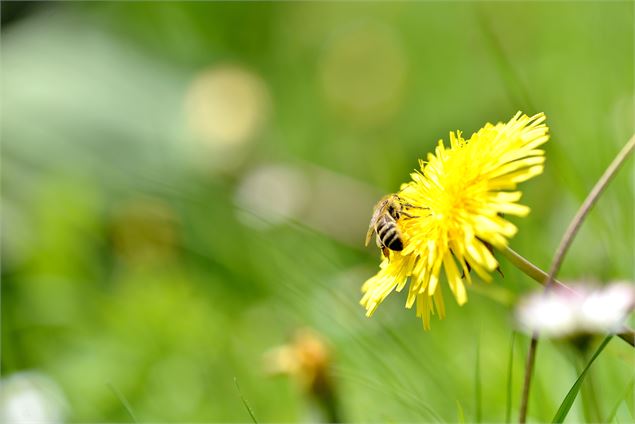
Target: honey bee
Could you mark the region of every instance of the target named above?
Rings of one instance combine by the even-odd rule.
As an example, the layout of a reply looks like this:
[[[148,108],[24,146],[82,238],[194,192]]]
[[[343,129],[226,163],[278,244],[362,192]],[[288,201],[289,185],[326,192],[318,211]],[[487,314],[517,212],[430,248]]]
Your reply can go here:
[[[412,218],[413,216],[403,209],[411,205],[404,203],[398,194],[389,194],[381,199],[376,205],[371,219],[366,237],[366,244],[367,246],[373,234],[376,234],[376,241],[377,245],[382,251],[387,258],[390,250],[397,251],[402,251],[404,246],[401,231],[397,222],[402,215]]]

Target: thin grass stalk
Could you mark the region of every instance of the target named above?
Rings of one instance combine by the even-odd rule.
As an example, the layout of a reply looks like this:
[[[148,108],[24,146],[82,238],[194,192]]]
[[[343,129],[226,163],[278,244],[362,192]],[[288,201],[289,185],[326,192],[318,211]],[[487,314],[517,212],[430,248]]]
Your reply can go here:
[[[633,397],[632,391],[635,386],[635,379],[634,377],[626,387],[621,396],[618,397],[618,399],[606,418],[602,421],[608,423],[613,422],[613,421],[621,404],[627,400],[632,401]]]
[[[589,411],[592,417],[590,421],[595,422],[601,422],[603,414],[598,397],[598,391],[596,388],[596,382],[595,384],[596,377],[589,370],[589,374],[586,380],[586,384],[582,386],[582,399],[587,398],[590,402],[584,402],[589,404]]]
[[[592,355],[590,359],[565,397],[561,404],[552,421],[552,423],[563,423],[579,392],[582,386],[583,381],[589,372],[593,363],[608,344],[613,337],[613,335],[608,335]]]
[[[133,412],[130,403],[120,390],[111,382],[107,382],[106,384],[120,402],[134,423],[138,422],[137,418]]]
[[[510,424],[511,420],[511,416],[512,398],[513,393],[512,389],[513,375],[514,344],[515,340],[516,332],[512,330],[512,334],[510,344],[510,350],[508,362],[507,392],[505,422]]]
[[[621,166],[628,157],[635,147],[635,135],[633,135],[611,163],[595,185],[587,197],[570,223],[557,249],[545,283],[545,292],[552,286],[566,254],[582,224],[588,214]],[[538,343],[538,332],[534,332],[530,345],[526,367],[521,402],[519,422],[524,423],[526,419],[530,385],[535,361],[535,353]]]
[[[477,423],[482,423],[482,405],[481,382],[480,354],[481,336],[480,330],[479,332],[476,345],[476,351],[475,378],[475,416],[476,414],[475,421]]]
[[[258,424],[258,420],[257,420],[253,411],[251,407],[244,396],[239,386],[238,381],[236,377],[234,377],[234,381],[235,387],[243,404],[251,419],[254,424]]]
[[[526,421],[530,385],[532,377],[535,361],[537,338],[537,333],[534,332],[531,339],[525,366],[525,375],[521,397],[521,402],[519,414],[519,423],[524,424]]]

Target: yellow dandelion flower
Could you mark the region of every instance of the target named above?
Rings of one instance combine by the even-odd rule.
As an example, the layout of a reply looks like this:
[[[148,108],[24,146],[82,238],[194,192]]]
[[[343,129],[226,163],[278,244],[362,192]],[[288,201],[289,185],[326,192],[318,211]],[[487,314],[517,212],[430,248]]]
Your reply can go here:
[[[489,123],[465,141],[460,132],[450,133],[450,146],[446,147],[441,139],[434,153],[428,154],[427,162],[420,161],[421,170],[411,174],[412,181],[403,184],[398,195],[411,217],[402,214],[397,222],[402,234],[403,251],[386,250],[389,257],[384,257],[378,273],[363,284],[361,304],[367,309],[367,316],[371,316],[382,301],[394,290],[401,291],[410,280],[406,305],[409,309],[416,303],[416,315],[421,317],[425,330],[430,328],[430,315],[437,313],[441,319],[446,314],[439,282],[442,267],[451,292],[460,306],[468,301],[464,281],[471,285],[470,268],[484,281],[491,281],[490,273],[498,268],[498,263],[490,248],[505,249],[509,238],[515,235],[517,228],[502,215],[527,216],[529,207],[517,203],[523,194],[515,190],[517,185],[543,172],[545,151],[537,148],[549,139],[544,113],[529,117],[519,112],[508,122],[494,125]]]

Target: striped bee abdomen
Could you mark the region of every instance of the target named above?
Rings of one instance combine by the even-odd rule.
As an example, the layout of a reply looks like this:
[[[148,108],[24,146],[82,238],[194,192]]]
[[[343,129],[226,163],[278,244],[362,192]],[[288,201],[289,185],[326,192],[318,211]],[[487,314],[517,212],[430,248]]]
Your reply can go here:
[[[403,244],[400,231],[394,218],[387,214],[380,218],[377,224],[377,236],[382,246],[394,251],[399,251],[403,250]]]

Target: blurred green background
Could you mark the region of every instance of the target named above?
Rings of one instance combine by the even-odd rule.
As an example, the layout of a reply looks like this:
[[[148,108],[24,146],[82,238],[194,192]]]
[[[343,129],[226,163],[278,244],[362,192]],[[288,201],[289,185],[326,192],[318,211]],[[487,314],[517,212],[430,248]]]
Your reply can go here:
[[[512,219],[521,229],[510,245],[545,270],[566,225],[600,174],[633,132],[634,39],[632,2],[210,3],[2,3],[2,376],[38,375],[56,386],[64,405],[55,415],[70,422],[142,421],[249,422],[235,380],[260,422],[316,421],[324,418],[294,379],[266,374],[262,354],[289,341],[297,328],[312,328],[328,342],[342,420],[364,422],[505,420],[513,301],[537,286],[501,259],[504,278],[496,276],[493,284],[475,283],[464,308],[455,305],[446,287],[447,319],[432,321],[432,331],[424,332],[413,311],[404,310],[405,294],[393,294],[370,320],[358,304],[362,282],[376,272],[379,252],[362,244],[373,204],[382,194],[395,191],[422,157],[451,130],[475,131],[488,121],[506,121],[518,110],[547,113],[551,133],[545,174],[523,185],[523,202],[533,209],[528,219]],[[633,279],[633,181],[626,168],[613,182],[585,224],[563,266],[562,279]],[[550,420],[577,373],[570,354],[560,343],[540,344],[529,415],[532,421]],[[632,386],[635,355],[622,340],[613,340],[594,367],[599,406],[605,416],[617,404],[620,421],[633,421]],[[518,335],[514,356],[512,416],[517,417],[527,337]],[[584,419],[582,404],[576,400],[571,420]]]

